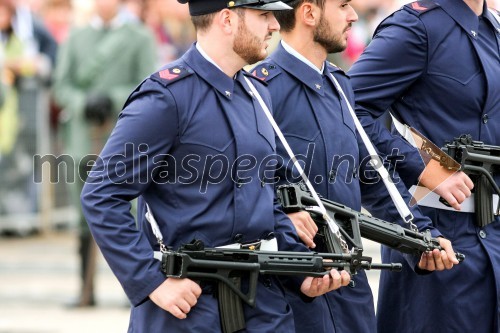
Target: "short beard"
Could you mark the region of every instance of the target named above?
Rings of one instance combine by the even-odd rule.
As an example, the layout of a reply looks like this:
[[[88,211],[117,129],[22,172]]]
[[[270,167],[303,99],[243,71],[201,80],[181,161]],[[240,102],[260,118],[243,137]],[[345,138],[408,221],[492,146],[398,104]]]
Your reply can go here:
[[[266,55],[263,56],[261,53],[261,47],[262,43],[259,38],[250,32],[250,31],[243,22],[243,20],[240,20],[237,33],[235,39],[233,47],[233,51],[241,57],[248,64],[253,64],[258,62],[264,59]]]
[[[332,30],[329,24],[324,17],[323,13],[320,19],[319,24],[313,33],[313,40],[317,43],[324,47],[327,53],[336,53],[341,52],[345,50],[346,46],[340,39],[332,35]]]

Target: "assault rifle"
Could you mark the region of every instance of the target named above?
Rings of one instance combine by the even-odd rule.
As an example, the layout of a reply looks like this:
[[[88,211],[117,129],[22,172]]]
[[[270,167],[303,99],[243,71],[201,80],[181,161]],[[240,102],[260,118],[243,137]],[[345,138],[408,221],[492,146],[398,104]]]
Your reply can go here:
[[[321,277],[328,274],[330,268],[348,271],[351,275],[355,275],[360,269],[386,269],[394,271],[401,271],[401,264],[373,264],[371,257],[363,256],[362,251],[355,248],[349,253],[288,252],[284,251],[266,251],[242,249],[206,248],[201,240],[195,240],[190,243],[182,246],[178,251],[168,250],[162,255],[162,271],[167,277],[216,280],[224,283],[246,303],[251,306],[255,306],[255,297],[257,278],[259,274],[270,275],[303,276]],[[249,276],[249,291],[245,295],[232,280],[234,276],[240,277]]]
[[[414,231],[404,228],[398,224],[392,223],[361,213],[343,205],[323,198],[320,198],[329,216],[336,222],[340,229],[342,235],[353,247],[360,247],[362,237],[390,247],[404,253],[420,255],[424,252],[431,251],[434,249],[442,249],[439,243],[438,239],[432,237],[429,231],[423,233]],[[319,228],[315,239],[315,243],[320,245],[322,250],[330,251],[334,245],[329,241],[333,237],[325,222],[315,200],[309,192],[304,188],[303,184],[280,185],[277,190],[277,196],[285,212],[289,213],[304,210],[310,213]],[[466,257],[460,253],[455,253],[458,260],[463,261]]]
[[[269,275],[308,276],[319,277],[329,274],[328,268],[344,269],[353,274],[362,269],[387,269],[395,271],[401,271],[401,264],[371,264],[372,257],[362,256],[362,250],[353,249],[349,254],[303,252],[263,251],[240,249],[206,248],[202,242],[194,239],[190,244],[186,244],[176,251],[168,250],[162,254],[161,263],[162,271],[167,277],[180,278],[189,278],[195,280],[212,280],[217,282],[217,288],[222,325],[224,332],[233,332],[245,327],[242,305],[241,300],[250,306],[255,306],[256,298],[256,291],[259,274]],[[242,277],[248,281],[248,292],[243,292],[241,286]]]
[[[500,189],[493,177],[500,174],[500,146],[487,145],[480,141],[473,141],[471,135],[461,135],[461,136],[446,144],[442,149],[456,161],[460,164],[459,170],[463,171],[469,175],[474,183],[474,201],[476,221],[476,226],[483,227],[490,223],[494,220],[494,215],[500,215],[500,199],[497,204],[496,213],[494,213],[493,204],[493,195],[494,193],[500,196]],[[450,169],[455,169],[446,163],[441,164]]]

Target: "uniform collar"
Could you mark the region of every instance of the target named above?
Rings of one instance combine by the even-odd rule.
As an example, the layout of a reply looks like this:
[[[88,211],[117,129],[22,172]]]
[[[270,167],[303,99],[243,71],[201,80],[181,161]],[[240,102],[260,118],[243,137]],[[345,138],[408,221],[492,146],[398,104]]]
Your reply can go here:
[[[490,10],[486,10],[483,12],[483,16],[487,18],[495,28],[498,33],[500,33],[500,23],[493,14]]]
[[[208,61],[220,70],[222,71],[222,70],[215,62],[208,54],[204,51],[199,43],[195,43],[195,46],[198,52]]]
[[[312,90],[324,96],[323,78],[321,73],[317,69],[313,70],[311,66],[290,53],[285,49],[281,43],[280,43],[271,57],[282,69],[294,76],[294,77]],[[323,68],[327,68],[325,64]]]
[[[181,58],[202,78],[228,99],[232,99],[234,87],[234,80],[226,75],[209,57],[207,58],[201,53],[194,43],[189,50]],[[239,79],[241,70],[236,74],[236,78]]]
[[[323,70],[325,66],[324,62],[320,71],[314,64],[288,44],[283,40],[281,40],[281,44],[285,50],[286,51],[297,58],[316,71],[321,75],[323,74]]]
[[[464,1],[460,0],[440,0],[439,4],[443,10],[447,13],[473,38],[477,38],[477,35],[479,27],[479,18],[470,8]],[[487,12],[487,7],[485,1],[483,8],[483,13]]]

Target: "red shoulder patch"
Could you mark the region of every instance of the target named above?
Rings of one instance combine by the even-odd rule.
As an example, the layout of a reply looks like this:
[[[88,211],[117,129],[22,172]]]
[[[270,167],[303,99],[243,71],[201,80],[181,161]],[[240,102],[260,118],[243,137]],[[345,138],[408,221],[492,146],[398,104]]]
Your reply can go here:
[[[413,9],[418,10],[416,11],[420,11],[427,10],[428,8],[421,5],[417,2],[413,2],[411,5]]]
[[[423,13],[428,11],[439,6],[434,0],[418,0],[420,1],[415,1],[409,4],[406,4],[405,7],[410,8],[415,11],[419,13]]]
[[[260,77],[257,75],[257,71],[255,69],[252,73],[251,71],[252,76],[253,76],[258,79],[262,81],[265,81],[266,78],[264,77]]]
[[[168,80],[172,80],[178,78],[179,76],[179,74],[171,73],[169,69],[166,69],[159,72],[159,74],[160,78]]]
[[[154,73],[151,77],[152,78],[164,85],[168,85],[177,81],[181,80],[186,77],[190,76],[193,72],[182,65],[172,64],[172,67],[164,68],[159,71]]]

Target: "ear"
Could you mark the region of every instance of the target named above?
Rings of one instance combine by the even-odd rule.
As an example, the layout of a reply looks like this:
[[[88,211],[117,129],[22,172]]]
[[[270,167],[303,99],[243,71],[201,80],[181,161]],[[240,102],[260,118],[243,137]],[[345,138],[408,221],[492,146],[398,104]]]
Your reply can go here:
[[[238,26],[238,16],[235,12],[228,9],[224,9],[217,13],[217,14],[215,19],[216,23],[221,29],[224,33],[229,35],[236,31]]]
[[[297,13],[297,18],[296,16],[297,21],[307,26],[312,26],[312,27],[316,26],[319,22],[320,17],[321,15],[320,8],[316,5],[312,3],[306,2],[305,2],[298,8]]]

